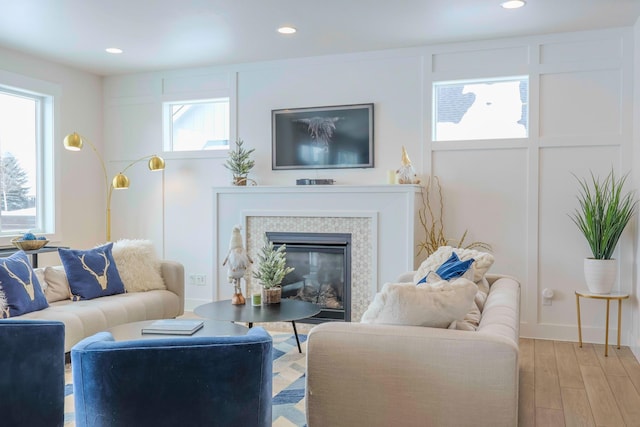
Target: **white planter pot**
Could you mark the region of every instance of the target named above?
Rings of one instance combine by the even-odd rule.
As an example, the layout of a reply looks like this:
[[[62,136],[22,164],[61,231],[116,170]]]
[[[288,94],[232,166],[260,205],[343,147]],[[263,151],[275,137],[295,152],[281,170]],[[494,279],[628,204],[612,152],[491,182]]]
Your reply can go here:
[[[603,259],[585,258],[584,263],[584,272],[585,278],[589,291],[595,294],[609,294],[611,291],[615,282],[617,273],[617,261],[614,259]]]

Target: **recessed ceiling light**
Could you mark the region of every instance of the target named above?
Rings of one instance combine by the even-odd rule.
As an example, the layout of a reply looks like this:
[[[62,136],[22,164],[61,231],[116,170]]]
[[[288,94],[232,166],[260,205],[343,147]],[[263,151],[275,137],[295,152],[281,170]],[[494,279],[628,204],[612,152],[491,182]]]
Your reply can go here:
[[[278,27],[277,31],[282,34],[293,34],[297,32],[296,28],[288,26],[283,26],[279,28]]]
[[[506,9],[516,9],[524,6],[527,3],[523,0],[509,0],[501,3],[501,6]]]
[[[123,53],[123,50],[119,48],[111,47],[113,48],[109,48],[105,49],[106,51],[107,52],[113,54],[119,54]]]

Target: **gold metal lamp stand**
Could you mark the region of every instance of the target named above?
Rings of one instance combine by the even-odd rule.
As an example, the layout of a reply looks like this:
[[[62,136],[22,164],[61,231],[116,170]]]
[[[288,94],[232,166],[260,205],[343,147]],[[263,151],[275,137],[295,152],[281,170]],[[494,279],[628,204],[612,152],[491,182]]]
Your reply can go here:
[[[100,161],[105,181],[106,199],[106,240],[111,241],[111,198],[114,189],[128,189],[130,183],[129,179],[124,173],[132,166],[141,161],[148,159],[148,168],[152,171],[160,171],[165,169],[165,161],[160,157],[156,155],[145,156],[133,161],[129,164],[109,181],[104,159],[93,144],[89,140],[75,132],[66,136],[63,141],[65,149],[72,151],[80,151],[83,147],[84,143],[88,144],[94,152]]]

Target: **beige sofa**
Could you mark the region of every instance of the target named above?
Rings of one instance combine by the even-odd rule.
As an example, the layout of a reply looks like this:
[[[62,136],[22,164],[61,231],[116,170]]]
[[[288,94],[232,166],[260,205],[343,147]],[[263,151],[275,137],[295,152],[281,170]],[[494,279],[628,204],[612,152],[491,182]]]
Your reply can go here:
[[[74,301],[66,298],[49,303],[49,307],[43,310],[27,313],[11,319],[36,319],[60,321],[65,324],[65,352],[69,352],[72,346],[84,338],[118,325],[138,321],[171,318],[184,314],[184,266],[176,261],[161,261],[161,274],[167,290],[151,290],[143,292],[133,292],[96,298],[88,300]]]
[[[515,427],[518,421],[518,350],[520,287],[516,280],[507,276],[486,275],[491,286],[477,332],[414,326],[399,326],[353,323],[325,323],[312,328],[308,336],[306,388],[306,414],[309,427],[376,426],[499,427]]]

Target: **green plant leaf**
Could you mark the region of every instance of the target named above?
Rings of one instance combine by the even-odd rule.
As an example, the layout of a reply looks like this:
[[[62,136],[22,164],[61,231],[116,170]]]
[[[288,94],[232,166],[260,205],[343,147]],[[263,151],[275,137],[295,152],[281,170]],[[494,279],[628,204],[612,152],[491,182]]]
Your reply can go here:
[[[244,141],[240,139],[235,141],[235,148],[229,151],[229,157],[223,166],[231,171],[234,177],[245,177],[255,165],[255,161],[250,158],[251,155],[256,149],[250,149],[248,150],[243,147]]]
[[[589,245],[594,259],[610,259],[624,230],[636,211],[638,202],[634,192],[623,193],[623,188],[629,173],[616,180],[613,169],[604,179],[598,178],[591,172],[589,181],[585,178],[581,179],[574,174],[573,175],[579,182],[579,193],[577,197],[579,206],[569,216],[583,234]]]
[[[294,270],[294,268],[286,266],[286,245],[283,244],[275,250],[274,244],[264,234],[264,244],[258,255],[258,269],[253,273],[253,277],[259,280],[264,288],[271,288],[280,285],[285,276]]]

